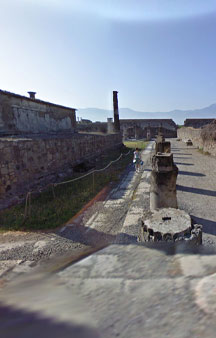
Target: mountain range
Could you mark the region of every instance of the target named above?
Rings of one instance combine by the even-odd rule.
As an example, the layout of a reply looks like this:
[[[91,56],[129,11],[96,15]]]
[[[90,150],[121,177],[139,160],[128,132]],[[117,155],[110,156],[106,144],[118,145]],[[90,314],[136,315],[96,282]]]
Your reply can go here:
[[[138,111],[128,108],[119,108],[120,119],[163,119],[161,118],[168,119],[172,119],[178,124],[183,124],[186,118],[216,118],[216,104],[213,104],[205,108],[190,110],[175,110],[167,112],[142,112]],[[76,115],[80,118],[84,119],[88,119],[94,122],[97,121],[103,122],[107,121],[107,117],[113,117],[113,113],[112,110],[101,109],[97,108],[82,108],[78,109]]]

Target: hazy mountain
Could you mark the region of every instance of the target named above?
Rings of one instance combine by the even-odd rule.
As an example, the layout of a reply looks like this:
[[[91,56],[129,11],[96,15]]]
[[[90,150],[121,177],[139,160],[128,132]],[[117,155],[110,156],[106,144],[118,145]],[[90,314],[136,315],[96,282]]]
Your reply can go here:
[[[119,111],[120,115],[120,119],[141,119],[162,118],[166,119],[167,118],[171,118],[178,124],[183,124],[186,118],[216,118],[216,104],[213,104],[204,108],[192,110],[175,110],[168,112],[141,112],[128,108],[120,108]],[[107,121],[107,117],[113,117],[113,112],[110,110],[101,109],[97,108],[83,108],[77,110],[77,116],[84,119],[88,119],[92,121],[100,121],[102,122]]]

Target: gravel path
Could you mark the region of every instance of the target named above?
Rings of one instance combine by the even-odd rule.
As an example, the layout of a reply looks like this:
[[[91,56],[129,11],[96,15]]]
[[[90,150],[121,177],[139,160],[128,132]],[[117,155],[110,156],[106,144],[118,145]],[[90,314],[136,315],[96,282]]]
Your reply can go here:
[[[174,140],[171,140],[172,150],[174,156],[174,160],[179,169],[179,172],[177,182],[177,191],[178,207],[184,210],[190,214],[197,224],[202,224],[203,228],[203,246],[216,246],[216,158],[212,156],[203,155],[194,147],[187,147],[185,143]]]

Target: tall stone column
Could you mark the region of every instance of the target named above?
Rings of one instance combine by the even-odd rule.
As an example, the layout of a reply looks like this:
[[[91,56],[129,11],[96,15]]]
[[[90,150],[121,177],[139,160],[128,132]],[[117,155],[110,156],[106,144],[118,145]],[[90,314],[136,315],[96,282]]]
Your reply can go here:
[[[114,130],[115,132],[119,132],[120,130],[119,112],[118,107],[118,93],[117,91],[113,91],[113,102],[114,118]]]

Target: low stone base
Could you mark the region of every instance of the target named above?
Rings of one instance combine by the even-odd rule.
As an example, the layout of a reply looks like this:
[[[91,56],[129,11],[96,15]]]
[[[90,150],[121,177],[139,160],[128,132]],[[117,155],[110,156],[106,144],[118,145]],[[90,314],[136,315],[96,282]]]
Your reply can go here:
[[[193,224],[190,216],[185,211],[177,209],[171,208],[163,208],[163,209],[152,211],[154,212],[147,212],[140,221],[140,232],[138,238],[138,242],[153,242],[164,241],[169,242],[188,241],[196,245],[202,244],[202,225]]]

